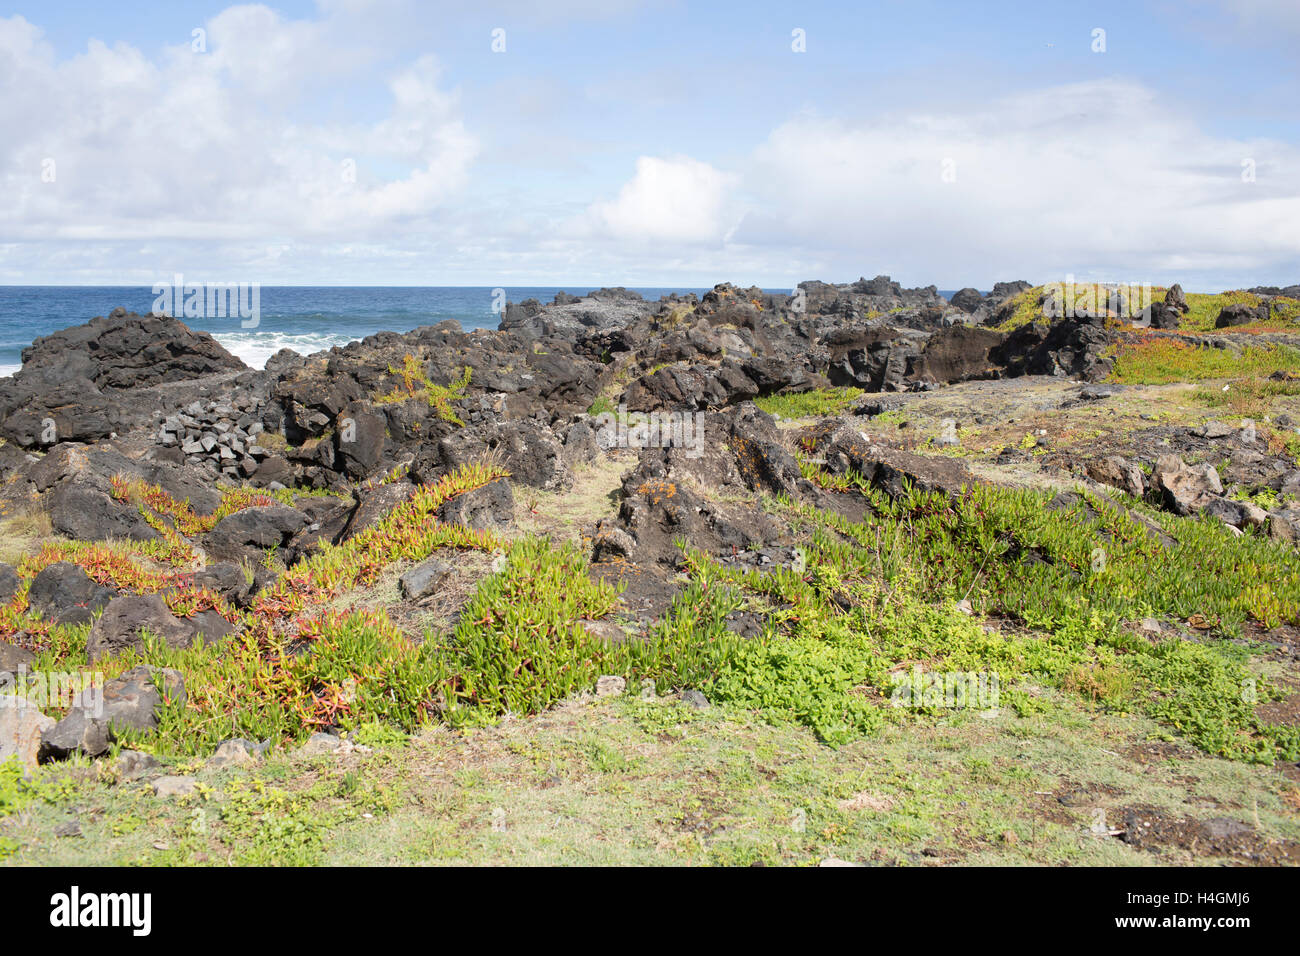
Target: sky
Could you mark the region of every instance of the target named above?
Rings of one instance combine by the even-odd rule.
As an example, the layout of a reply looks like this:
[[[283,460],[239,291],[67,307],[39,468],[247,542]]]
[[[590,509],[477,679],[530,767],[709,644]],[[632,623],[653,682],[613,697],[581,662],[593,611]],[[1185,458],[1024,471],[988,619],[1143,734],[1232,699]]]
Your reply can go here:
[[[840,282],[887,273],[905,284],[987,288],[1000,279],[1148,282],[1203,290],[1300,283],[1300,0],[1127,0],[1123,2],[744,2],[324,0],[256,4],[11,1],[0,7],[0,284],[153,284],[183,273],[188,281],[257,282],[266,285],[601,285],[706,287],[722,280],[780,290],[806,278]]]

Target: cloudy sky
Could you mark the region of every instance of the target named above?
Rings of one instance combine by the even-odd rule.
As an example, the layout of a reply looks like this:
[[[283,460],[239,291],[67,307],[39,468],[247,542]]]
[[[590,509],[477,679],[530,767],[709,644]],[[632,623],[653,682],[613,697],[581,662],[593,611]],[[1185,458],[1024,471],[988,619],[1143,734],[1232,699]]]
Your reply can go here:
[[[942,3],[923,0],[829,3],[573,0],[437,3],[426,0],[298,0],[267,5],[10,0],[0,11],[0,284],[152,284],[180,272],[196,281],[372,285],[708,285],[724,280],[782,289],[805,277],[841,281],[887,272],[905,283],[954,288],[1012,278],[1179,282],[1197,290],[1300,281],[1300,0]]]

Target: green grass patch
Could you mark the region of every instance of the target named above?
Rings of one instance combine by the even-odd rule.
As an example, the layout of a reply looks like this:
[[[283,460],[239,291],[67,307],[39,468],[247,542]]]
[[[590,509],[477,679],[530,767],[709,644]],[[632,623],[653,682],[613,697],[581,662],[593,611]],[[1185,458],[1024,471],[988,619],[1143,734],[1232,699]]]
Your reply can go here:
[[[787,418],[818,417],[838,415],[865,393],[862,389],[850,387],[834,387],[797,393],[769,395],[755,399],[755,404],[765,412]]]
[[[872,491],[875,515],[860,524],[804,505],[796,508],[819,528],[832,531],[858,544],[854,557],[888,581],[920,582],[919,596],[940,602],[968,595],[978,611],[1010,618],[1047,636],[1034,668],[1049,683],[1132,705],[1163,721],[1211,753],[1266,762],[1300,756],[1300,735],[1295,728],[1264,725],[1254,714],[1255,700],[1277,692],[1252,678],[1240,646],[1225,640],[1190,641],[1173,637],[1153,643],[1132,634],[1125,623],[1150,616],[1189,623],[1225,637],[1237,635],[1248,620],[1267,628],[1300,622],[1300,557],[1291,549],[1254,533],[1236,539],[1213,521],[1152,514],[1153,527],[1105,498],[1082,495],[1057,499],[1041,491],[980,487],[957,499],[917,492],[895,503]],[[1079,667],[1111,669],[1111,674],[1084,674]],[[1169,537],[1163,544],[1156,527]]]
[[[1300,395],[1300,381],[1278,381],[1254,378],[1232,379],[1225,385],[1199,386],[1192,395],[1197,402],[1212,408],[1223,409],[1237,416],[1254,419],[1261,418],[1270,413],[1277,398]]]
[[[1186,293],[1185,298],[1190,310],[1180,321],[1179,330],[1196,331],[1214,331],[1216,320],[1224,307],[1234,304],[1243,304],[1255,309],[1264,301],[1258,294],[1237,290],[1214,294]],[[1268,321],[1255,322],[1245,326],[1234,327],[1231,331],[1260,330],[1271,328],[1284,328],[1300,319],[1300,300],[1278,296],[1271,300],[1271,315]]]
[[[1197,382],[1216,379],[1265,379],[1274,373],[1300,370],[1300,351],[1280,345],[1252,346],[1239,350],[1199,347],[1167,337],[1120,345],[1116,350],[1114,368],[1108,381],[1121,384],[1166,384],[1180,382]]]

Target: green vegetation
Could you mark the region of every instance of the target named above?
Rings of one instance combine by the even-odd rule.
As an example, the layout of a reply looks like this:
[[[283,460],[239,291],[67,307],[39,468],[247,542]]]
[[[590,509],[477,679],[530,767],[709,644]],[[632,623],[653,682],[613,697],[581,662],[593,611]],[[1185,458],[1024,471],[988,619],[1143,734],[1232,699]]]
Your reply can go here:
[[[595,682],[607,653],[601,641],[586,632],[582,622],[603,618],[613,610],[619,597],[613,586],[586,577],[586,556],[570,545],[552,549],[544,540],[526,538],[511,546],[504,570],[483,580],[462,613],[460,622],[451,642],[457,675],[448,694],[447,715],[453,724],[475,723],[507,713],[533,713]]]
[[[1242,304],[1255,308],[1263,301],[1259,295],[1243,291],[1230,291],[1216,294],[1187,293],[1185,297],[1190,311],[1180,320],[1179,329],[1189,331],[1213,331],[1218,316],[1224,307],[1233,304]],[[1272,301],[1272,315],[1267,322],[1261,321],[1233,328],[1234,332],[1286,327],[1300,318],[1300,301],[1284,297],[1275,297]]]
[[[1234,350],[1198,347],[1172,339],[1161,338],[1121,345],[1115,354],[1115,364],[1109,381],[1122,384],[1163,384],[1233,378],[1265,379],[1274,373],[1300,371],[1300,351],[1277,345],[1245,347],[1238,352]]]
[[[995,327],[1000,331],[1007,332],[1045,319],[1040,300],[1049,287],[1045,285],[1030,288],[1011,298],[1005,305],[1009,305],[1012,310],[1011,315]]]
[[[1254,694],[1276,694],[1270,689],[1258,690],[1236,643],[1165,639],[1153,644],[1132,634],[1126,623],[1152,615],[1233,636],[1249,621],[1268,628],[1300,621],[1300,556],[1285,546],[1252,534],[1236,539],[1215,522],[1156,514],[1144,521],[1108,499],[1082,495],[1054,501],[1045,492],[980,487],[957,499],[917,492],[895,503],[872,491],[873,516],[859,524],[803,505],[796,509],[815,526],[849,538],[859,546],[848,558],[861,575],[873,571],[887,582],[917,583],[916,597],[941,602],[968,596],[977,611],[1008,617],[1048,636],[1011,653],[1022,655],[1018,666],[1059,687],[1109,686],[1099,695],[1113,704],[1134,706],[1166,723],[1211,753],[1267,762],[1300,754],[1300,730],[1262,723],[1254,714]],[[999,656],[984,655],[984,666],[997,664]]]
[[[254,769],[209,770],[182,763],[171,772],[196,773],[200,787],[194,796],[160,801],[146,784],[79,766],[50,765],[33,773],[52,797],[27,802],[21,815],[0,820],[0,837],[17,865],[190,865],[271,864],[432,865],[451,864],[814,865],[828,858],[881,864],[1187,865],[1192,862],[1262,862],[1237,856],[1209,857],[1171,846],[1156,855],[1119,840],[1087,836],[1100,808],[1116,824],[1133,804],[1156,808],[1175,819],[1229,815],[1251,821],[1260,832],[1253,854],[1300,835],[1294,786],[1285,777],[1164,743],[1151,720],[1095,710],[1084,700],[1044,688],[1045,712],[1020,718],[1008,707],[995,716],[954,711],[932,720],[885,725],[876,736],[828,749],[803,726],[755,720],[738,708],[715,706],[697,712],[670,698],[625,697],[561,704],[543,718],[452,734],[430,729],[397,746],[303,760],[279,752]],[[59,839],[54,832],[75,817],[83,836]],[[1199,802],[1188,806],[1189,786]]]
[[[1234,304],[1243,304],[1254,308],[1261,304],[1262,298],[1255,294],[1243,291],[1230,291],[1217,294],[1184,293],[1189,310],[1179,321],[1179,331],[1200,332],[1213,331],[1218,316],[1224,307]],[[1064,287],[1064,283],[1034,286],[1008,300],[1012,310],[1010,316],[996,327],[1001,331],[1010,331],[1030,323],[1046,320],[1040,301],[1045,293]],[[1233,332],[1246,332],[1293,327],[1295,322],[1300,321],[1300,300],[1279,296],[1272,299],[1271,319],[1233,328]],[[1076,286],[1076,308],[1092,310],[1095,306],[1086,299],[1093,293],[1093,285],[1079,282]],[[1167,288],[1158,286],[1151,289],[1151,302],[1162,301],[1167,293]]]
[[[375,404],[380,405],[406,401],[422,393],[429,406],[435,410],[440,419],[463,426],[464,422],[459,418],[452,407],[452,403],[462,400],[471,379],[472,369],[468,366],[464,367],[461,375],[446,386],[438,385],[429,380],[423,364],[408,352],[403,359],[403,367],[399,369],[389,366],[389,374],[401,376],[402,382],[390,391],[372,398]]]
[[[1033,685],[1057,687],[1109,710],[1142,710],[1212,753],[1267,762],[1300,754],[1297,730],[1260,722],[1247,687],[1265,699],[1275,691],[1247,671],[1241,649],[1230,643],[1167,639],[1153,644],[1132,634],[1126,622],[1150,615],[1192,622],[1234,635],[1247,620],[1270,626],[1300,618],[1300,558],[1274,543],[1250,535],[1238,541],[1211,523],[1157,516],[1177,534],[1176,544],[1161,543],[1156,529],[1104,499],[1082,497],[1053,507],[1043,493],[980,489],[959,500],[918,493],[897,503],[871,492],[874,517],[860,524],[802,505],[792,511],[813,526],[804,570],[741,571],[687,550],[688,588],[643,641],[610,645],[588,634],[581,622],[610,614],[617,594],[585,576],[581,554],[531,539],[513,545],[505,570],[482,581],[451,642],[428,635],[421,647],[396,654],[397,636],[381,642],[382,622],[334,618],[320,620],[316,640],[332,641],[340,653],[296,680],[301,688],[314,687],[315,720],[353,726],[360,720],[385,719],[407,729],[435,713],[457,725],[493,721],[503,713],[534,714],[608,673],[668,686],[697,686],[717,702],[746,709],[768,720],[806,725],[827,743],[842,744],[902,718],[889,699],[902,685],[895,673],[910,664],[929,672],[977,673],[996,678],[1004,703],[1028,714],[1041,705],[1026,690]],[[1037,632],[1026,636],[986,629],[951,605],[964,595],[983,613],[1008,616]],[[379,682],[363,694],[359,683],[344,712],[320,687],[338,687],[346,672]],[[730,615],[746,609],[761,616],[762,636],[741,641],[726,627]],[[404,675],[368,674],[384,660]],[[375,704],[397,700],[386,713]]]
[[[493,536],[439,523],[432,516],[443,500],[500,478],[500,471],[470,467],[422,489],[367,532],[294,565],[260,600],[238,637],[176,651],[150,640],[142,652],[120,655],[115,668],[143,663],[178,668],[186,677],[189,701],[167,705],[156,736],[128,735],[127,743],[164,752],[205,754],[226,737],[300,739],[319,727],[409,733],[428,723],[473,726],[539,712],[610,674],[625,676],[631,687],[699,688],[712,700],[773,722],[805,725],[826,743],[841,745],[906,719],[938,713],[915,682],[926,674],[964,673],[995,683],[1004,706],[1029,715],[1047,706],[1033,688],[1052,687],[1106,711],[1142,711],[1211,753],[1263,762],[1300,757],[1300,730],[1261,722],[1253,705],[1278,693],[1246,667],[1250,653],[1228,639],[1139,638],[1130,623],[1152,615],[1232,639],[1250,622],[1268,628],[1300,622],[1300,555],[1255,533],[1236,539],[1215,522],[1133,512],[1104,497],[980,487],[956,498],[914,491],[893,501],[854,475],[827,476],[805,458],[802,472],[834,492],[867,497],[867,516],[857,523],[814,506],[772,501],[804,539],[799,567],[758,570],[726,566],[681,542],[687,583],[668,612],[638,639],[611,642],[586,626],[617,612],[619,590],[588,575],[585,552],[532,537],[506,544]],[[507,549],[503,565],[480,581],[452,633],[409,638],[381,610],[310,610],[376,578],[387,566],[450,548]],[[760,622],[761,634],[742,640],[728,625],[738,613]],[[79,648],[74,634],[47,653],[84,654],[84,630]],[[985,627],[980,615],[1016,622],[1011,630]],[[916,705],[892,707],[897,693],[916,692]],[[955,608],[968,600],[976,617]]]
[[[1264,380],[1256,378],[1232,379],[1223,386],[1199,386],[1194,393],[1194,397],[1199,403],[1214,408],[1223,408],[1236,415],[1248,418],[1262,418],[1271,412],[1275,399],[1279,397],[1300,395],[1300,379],[1289,381]]]
[[[865,392],[861,389],[850,387],[839,387],[813,390],[800,393],[768,395],[755,399],[755,404],[767,413],[789,418],[833,416],[840,414]]]
[[[65,801],[74,790],[73,782],[66,778],[28,775],[17,760],[0,760],[0,822],[13,815],[25,811],[34,804],[44,803],[53,805]],[[0,861],[3,861],[18,850],[18,843],[0,833]]]
[[[383,612],[326,612],[308,620],[282,639],[260,638],[249,632],[216,644],[174,650],[158,642],[148,641],[144,652],[125,654],[125,667],[141,663],[179,669],[186,677],[188,702],[165,705],[157,734],[125,733],[124,740],[134,746],[181,754],[209,754],[226,738],[301,740],[314,731],[331,726],[354,731],[375,720],[409,731],[433,717],[435,693],[447,678],[435,645],[414,643],[396,629]]]

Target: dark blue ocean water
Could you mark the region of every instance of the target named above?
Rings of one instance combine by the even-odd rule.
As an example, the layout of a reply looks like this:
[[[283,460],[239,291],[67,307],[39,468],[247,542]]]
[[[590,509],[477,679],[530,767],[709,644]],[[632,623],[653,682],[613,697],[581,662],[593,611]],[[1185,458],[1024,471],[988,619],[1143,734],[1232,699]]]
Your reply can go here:
[[[497,327],[500,317],[494,310],[494,289],[486,287],[264,287],[260,288],[260,322],[255,329],[243,329],[240,318],[186,318],[173,311],[191,327],[212,333],[225,347],[252,367],[261,368],[269,357],[284,346],[305,354],[339,345],[385,330],[402,332],[456,318],[466,330]],[[20,366],[22,349],[40,336],[108,314],[118,306],[145,315],[157,299],[150,287],[42,287],[0,286],[0,375],[12,374]],[[560,287],[508,287],[504,298],[517,303],[531,297],[548,304]],[[673,292],[704,293],[704,289],[637,288],[650,301]],[[575,287],[564,290],[579,296],[591,289]]]

